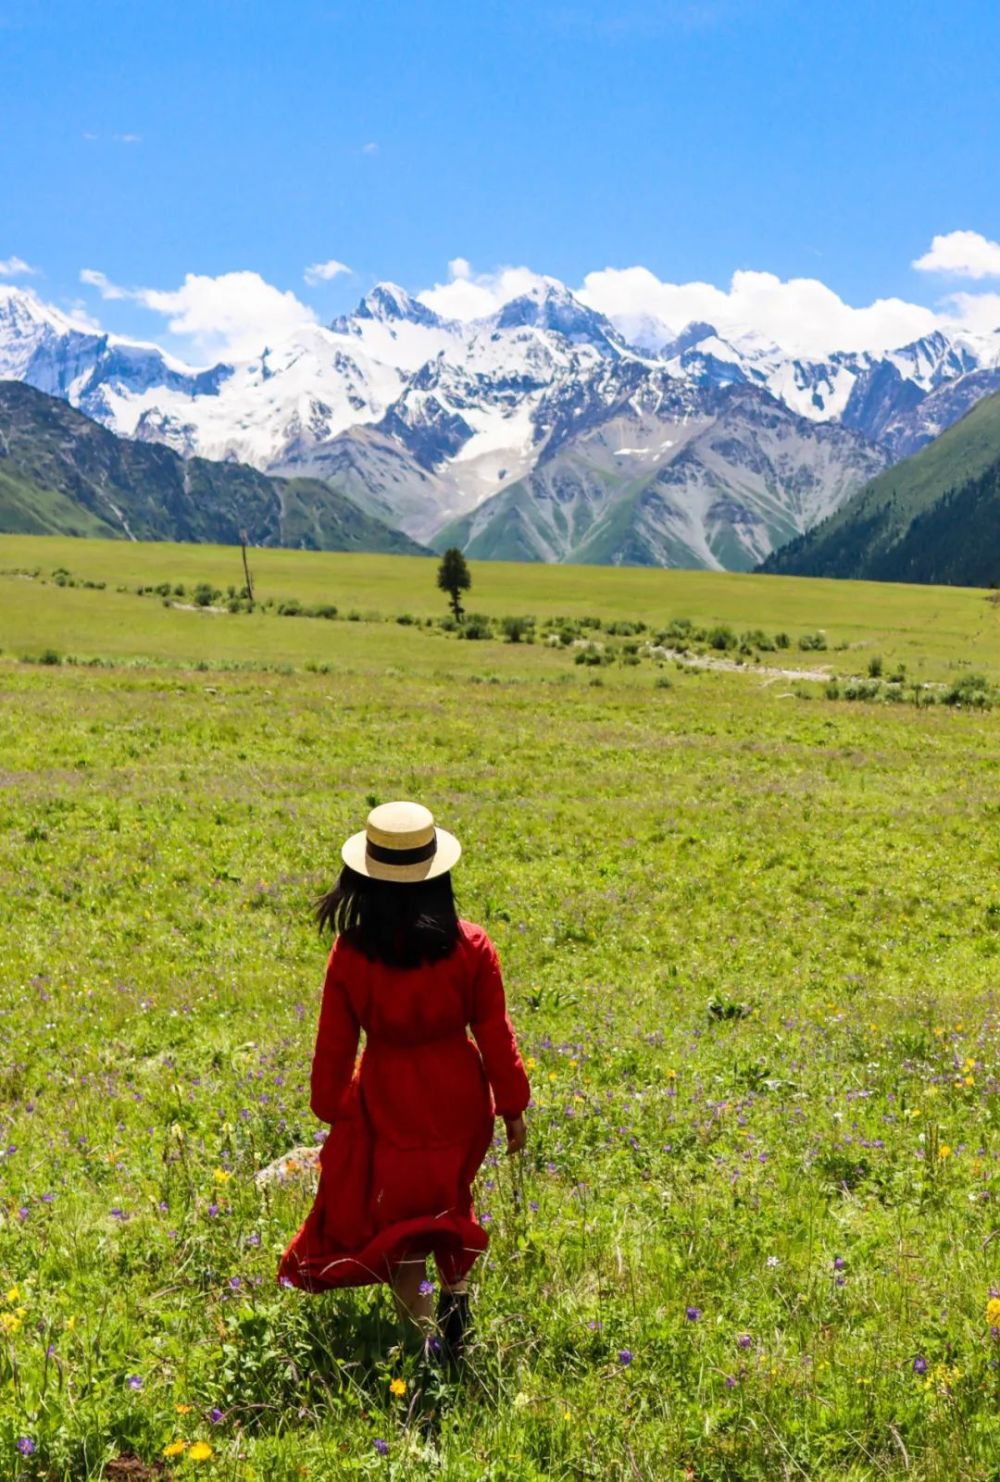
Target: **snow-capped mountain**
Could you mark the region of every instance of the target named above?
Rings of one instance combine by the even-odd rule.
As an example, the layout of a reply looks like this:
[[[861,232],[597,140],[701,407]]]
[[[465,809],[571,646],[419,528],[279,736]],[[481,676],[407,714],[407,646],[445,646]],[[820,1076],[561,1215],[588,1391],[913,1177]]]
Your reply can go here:
[[[379,284],[348,314],[328,326],[306,325],[247,361],[192,369],[153,346],[98,332],[44,304],[31,292],[0,285],[0,378],[19,379],[66,400],[123,436],[166,444],[182,454],[245,462],[265,471],[323,476],[369,511],[426,543],[448,528],[477,551],[499,553],[497,520],[510,519],[509,531],[532,526],[518,547],[540,559],[654,560],[671,563],[747,566],[827,514],[877,469],[917,449],[1000,383],[1000,334],[932,334],[884,355],[842,351],[819,361],[796,357],[753,333],[721,335],[713,324],[694,323],[676,332],[650,315],[614,323],[550,279],[472,324],[444,318],[394,284]],[[617,543],[598,536],[602,520],[631,533]]]

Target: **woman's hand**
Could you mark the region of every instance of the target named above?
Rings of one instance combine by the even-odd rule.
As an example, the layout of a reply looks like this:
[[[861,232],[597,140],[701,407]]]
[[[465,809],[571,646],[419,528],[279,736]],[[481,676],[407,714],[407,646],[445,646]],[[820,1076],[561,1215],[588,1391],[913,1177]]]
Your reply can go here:
[[[507,1133],[507,1154],[511,1155],[523,1151],[526,1143],[526,1125],[523,1113],[518,1116],[504,1119]]]

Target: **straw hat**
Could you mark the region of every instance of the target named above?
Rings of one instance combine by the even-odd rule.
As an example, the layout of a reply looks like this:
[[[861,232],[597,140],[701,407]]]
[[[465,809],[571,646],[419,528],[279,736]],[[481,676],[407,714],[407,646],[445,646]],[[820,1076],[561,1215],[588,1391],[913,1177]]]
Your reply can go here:
[[[437,877],[449,871],[460,858],[461,846],[453,835],[435,826],[432,813],[420,804],[408,801],[396,801],[379,805],[369,813],[365,829],[351,836],[344,844],[341,851],[344,862],[357,873],[370,878],[403,883],[417,883]]]

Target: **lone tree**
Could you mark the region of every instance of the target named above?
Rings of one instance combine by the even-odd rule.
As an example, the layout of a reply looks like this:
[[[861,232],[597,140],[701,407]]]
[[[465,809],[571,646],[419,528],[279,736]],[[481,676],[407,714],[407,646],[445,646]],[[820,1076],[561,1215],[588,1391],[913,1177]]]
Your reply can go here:
[[[453,547],[445,551],[439,566],[437,577],[437,587],[449,594],[451,609],[457,621],[462,622],[464,613],[459,594],[471,588],[471,576],[464,556],[460,549]]]

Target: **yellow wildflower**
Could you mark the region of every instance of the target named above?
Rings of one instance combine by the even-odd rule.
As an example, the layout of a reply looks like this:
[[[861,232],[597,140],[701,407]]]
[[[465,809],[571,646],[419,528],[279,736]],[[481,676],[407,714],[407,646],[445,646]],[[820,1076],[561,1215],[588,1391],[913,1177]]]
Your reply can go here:
[[[1000,1298],[995,1297],[991,1297],[987,1303],[986,1314],[988,1323],[993,1326],[1000,1326]]]
[[[952,1151],[951,1146],[943,1142],[938,1149],[938,1159],[946,1159],[951,1155]]]
[[[12,1304],[17,1302],[21,1295],[19,1287],[15,1285],[6,1292],[6,1301]]]
[[[527,1070],[534,1070],[537,1066],[537,1062],[536,1058],[532,1056],[528,1056],[524,1062]]]
[[[68,1332],[72,1332],[75,1328],[78,1319],[76,1314],[71,1314],[66,1320],[65,1327]]]
[[[186,1414],[190,1412],[192,1408],[190,1404],[179,1403],[174,1406],[177,1414]]]
[[[206,1441],[198,1441],[191,1446],[188,1452],[188,1459],[194,1461],[199,1461],[208,1459],[212,1454],[212,1448]]]
[[[215,1182],[222,1184],[226,1183],[232,1178],[232,1173],[222,1168],[217,1168],[213,1175]]]
[[[406,1392],[406,1381],[401,1378],[394,1378],[389,1385],[390,1392],[393,1396],[402,1397]]]
[[[180,1455],[186,1450],[186,1444],[182,1439],[169,1444],[163,1448],[162,1455],[168,1458]]]

